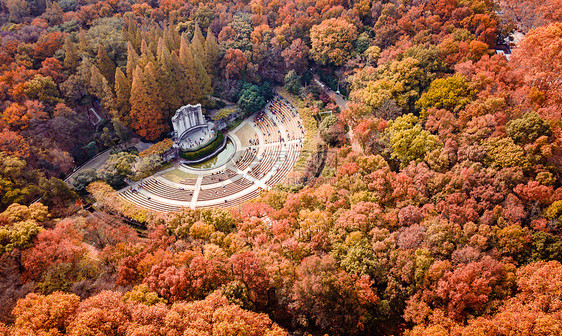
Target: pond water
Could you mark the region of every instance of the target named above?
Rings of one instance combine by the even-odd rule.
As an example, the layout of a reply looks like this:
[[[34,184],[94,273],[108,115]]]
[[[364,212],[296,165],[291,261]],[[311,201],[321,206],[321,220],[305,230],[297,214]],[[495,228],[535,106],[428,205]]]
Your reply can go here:
[[[222,150],[212,158],[197,164],[191,164],[187,166],[197,169],[210,169],[214,168],[219,167],[225,164],[231,159],[235,152],[235,145],[229,137],[228,139],[225,148]]]

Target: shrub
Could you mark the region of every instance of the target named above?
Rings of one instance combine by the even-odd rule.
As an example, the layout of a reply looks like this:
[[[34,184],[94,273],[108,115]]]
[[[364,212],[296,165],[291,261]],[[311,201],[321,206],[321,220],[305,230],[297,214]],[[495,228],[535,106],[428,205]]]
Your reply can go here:
[[[179,155],[183,158],[190,161],[196,160],[204,157],[210,154],[216,150],[223,143],[224,137],[223,133],[219,133],[215,140],[205,147],[195,151],[182,151]]]

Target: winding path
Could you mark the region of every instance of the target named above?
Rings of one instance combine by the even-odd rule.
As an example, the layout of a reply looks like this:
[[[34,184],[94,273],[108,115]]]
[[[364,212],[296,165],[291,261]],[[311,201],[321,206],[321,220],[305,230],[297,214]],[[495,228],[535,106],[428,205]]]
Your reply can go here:
[[[347,101],[339,94],[330,89],[330,88],[319,79],[318,75],[314,74],[314,79],[317,84],[323,89],[328,96],[334,100],[340,109],[342,111],[347,109]],[[360,145],[353,133],[353,130],[350,128],[346,135],[350,142],[353,151],[361,152],[362,150]]]

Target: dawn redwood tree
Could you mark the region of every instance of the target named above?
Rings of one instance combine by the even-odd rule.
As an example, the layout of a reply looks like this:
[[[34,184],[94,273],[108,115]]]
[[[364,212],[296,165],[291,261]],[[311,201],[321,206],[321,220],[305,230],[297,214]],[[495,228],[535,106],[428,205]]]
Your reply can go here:
[[[213,33],[209,28],[205,41],[205,53],[206,57],[204,60],[205,67],[208,73],[216,77],[217,75],[217,68],[219,57],[220,51],[219,46]]]
[[[150,62],[144,69],[137,67],[133,73],[133,79],[131,87],[131,95],[130,100],[131,110],[130,114],[131,120],[131,124],[138,134],[149,140],[157,140],[163,132],[167,131],[168,127],[166,121],[167,112],[164,110],[164,106],[155,75],[155,68]]]
[[[120,68],[117,68],[115,72],[115,80],[114,78],[115,86],[114,85],[115,93],[115,107],[117,111],[117,116],[120,121],[121,122],[126,125],[130,125],[130,115],[129,115],[131,107],[130,104],[131,82],[127,79],[125,75]]]
[[[111,87],[113,87],[115,83],[115,76],[116,66],[114,62],[108,55],[104,47],[100,44],[98,48],[97,59],[97,66],[99,70],[104,77],[108,82]]]
[[[179,82],[177,85],[184,85],[183,99],[185,103],[198,103],[210,93],[211,89],[210,79],[205,69],[201,59],[199,59],[198,54],[194,52],[191,46],[187,41],[185,36],[182,36],[181,39],[179,51],[179,61],[183,67],[185,72],[185,79],[186,83]],[[173,56],[171,60],[175,60]]]

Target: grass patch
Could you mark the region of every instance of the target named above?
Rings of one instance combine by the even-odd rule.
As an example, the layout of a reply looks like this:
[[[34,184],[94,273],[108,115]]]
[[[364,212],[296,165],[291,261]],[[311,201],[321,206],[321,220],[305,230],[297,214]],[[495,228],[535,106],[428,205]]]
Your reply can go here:
[[[198,175],[182,171],[182,170],[178,169],[174,169],[161,175],[161,177],[162,177],[170,181],[178,183],[185,179],[190,178],[196,178],[199,176]]]
[[[305,131],[305,137],[302,150],[298,159],[295,165],[295,168],[304,168],[310,159],[312,154],[316,152],[317,148],[317,142],[316,137],[318,129],[318,123],[304,101],[299,96],[291,94],[284,88],[277,88],[277,94],[289,101],[297,110],[302,120]]]

